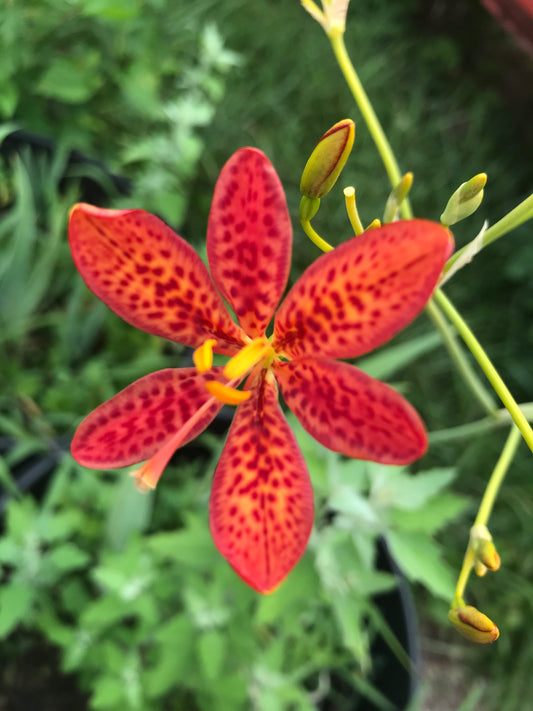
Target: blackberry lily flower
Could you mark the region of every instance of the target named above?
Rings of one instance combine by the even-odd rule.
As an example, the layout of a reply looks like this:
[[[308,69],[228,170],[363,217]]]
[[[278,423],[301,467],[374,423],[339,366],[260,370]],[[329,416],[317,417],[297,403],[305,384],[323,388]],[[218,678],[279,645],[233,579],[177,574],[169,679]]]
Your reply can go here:
[[[427,446],[426,430],[417,413],[399,393],[349,364],[333,360],[357,357],[384,343],[418,314],[430,297],[453,244],[450,232],[438,224],[421,220],[399,221],[357,236],[317,259],[293,285],[275,315],[272,336],[265,333],[287,284],[290,265],[292,234],[284,193],[275,170],[262,152],[246,147],[232,155],[217,180],[208,226],[207,251],[212,277],[190,245],[156,217],[139,210],[106,210],[79,203],[71,211],[69,235],[73,259],[88,287],[118,315],[139,329],[195,348],[195,367],[163,370],[139,379],[88,415],[77,430],[71,447],[74,458],[84,466],[109,469],[147,461],[134,474],[139,488],[154,488],[174,451],[203,431],[226,401],[238,406],[214,478],[210,502],[210,525],[215,544],[236,571],[250,586],[263,593],[274,590],[298,561],[305,548],[313,523],[313,496],[307,467],[278,403],[278,390],[306,430],[325,446],[347,456],[390,464],[405,464],[423,455]],[[233,356],[224,367],[212,367],[212,352]],[[235,312],[238,324],[231,318],[221,294]]]

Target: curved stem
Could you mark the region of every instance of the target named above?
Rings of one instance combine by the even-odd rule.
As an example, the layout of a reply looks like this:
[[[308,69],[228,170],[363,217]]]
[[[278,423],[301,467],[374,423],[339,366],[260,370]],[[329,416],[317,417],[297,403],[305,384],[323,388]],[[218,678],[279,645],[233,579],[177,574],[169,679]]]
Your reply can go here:
[[[399,167],[391,147],[370,101],[354,68],[345,46],[343,34],[331,32],[328,36],[338,63],[353,96],[359,108],[381,157],[392,186],[393,188],[398,184],[402,177]],[[399,206],[403,218],[408,219],[412,217],[412,211],[407,197]]]
[[[448,351],[458,370],[466,383],[485,411],[491,415],[495,415],[497,411],[494,401],[490,394],[478,377],[457,341],[454,333],[448,324],[441,311],[433,299],[426,304],[426,310],[428,315],[439,332]]]
[[[487,416],[476,421],[444,429],[433,431],[429,433],[430,445],[436,445],[467,438],[470,439],[476,435],[480,435],[507,425],[512,421],[512,417],[507,409],[503,408],[498,410],[492,415]],[[533,402],[519,404],[519,407],[529,422],[533,421]]]
[[[514,398],[493,365],[482,347],[466,323],[442,291],[438,288],[434,294],[434,298],[457,330],[479,364],[494,389],[509,412],[529,447],[533,453],[533,431],[526,418],[520,409]]]
[[[309,220],[302,220],[301,223],[303,229],[306,234],[316,246],[324,252],[332,251],[334,248],[322,238],[318,234],[312,227]]]
[[[495,501],[499,490],[516,452],[520,441],[520,432],[517,427],[513,426],[509,434],[503,449],[492,473],[486,488],[475,520],[474,525],[487,525]],[[454,601],[462,601],[463,596],[474,561],[475,556],[473,548],[469,541],[456,587]]]

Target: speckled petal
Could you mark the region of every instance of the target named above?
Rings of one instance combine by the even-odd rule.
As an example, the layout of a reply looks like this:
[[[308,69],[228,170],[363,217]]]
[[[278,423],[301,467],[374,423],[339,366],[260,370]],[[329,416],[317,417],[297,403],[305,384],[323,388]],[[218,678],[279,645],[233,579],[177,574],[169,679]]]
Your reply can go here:
[[[254,387],[251,399],[239,406],[214,477],[210,503],[210,523],[215,544],[243,580],[259,592],[269,593],[279,585],[301,557],[309,537],[313,521],[313,496],[307,468],[291,430],[282,414],[277,401],[277,387],[262,376]]]
[[[180,429],[211,396],[205,387],[205,382],[211,380],[223,381],[222,368],[217,367],[205,374],[200,374],[195,368],[167,369],[150,374],[138,380],[98,407],[85,418],[76,431],[71,448],[74,458],[84,466],[96,468],[115,468],[135,464],[151,457]],[[224,404],[216,401],[187,435],[181,444],[185,444],[203,431]]]
[[[453,248],[453,240],[450,232],[437,223],[421,220],[408,220],[395,222],[367,232],[344,243],[315,261],[295,283],[278,310],[275,321],[273,347],[291,358],[307,355],[317,355],[339,358],[357,357],[384,343],[416,317],[431,296],[443,266]]]
[[[275,374],[285,401],[308,432],[326,447],[350,457],[394,465],[406,464],[422,456],[427,448],[427,437],[425,428],[417,412],[402,396],[389,386],[373,378],[351,365],[327,359],[317,359],[310,357],[276,365]]]
[[[72,254],[77,267],[88,287],[116,313],[129,323],[147,332],[197,348],[208,338],[217,339],[216,352],[233,354],[244,341],[242,331],[231,318],[204,265],[192,247],[155,216],[140,210],[106,210],[79,203],[70,211],[69,236]]]
[[[274,168],[262,152],[253,148],[243,148],[235,153],[223,167],[217,182],[209,218],[207,237],[207,253],[212,274],[217,287],[234,310],[244,330],[252,337],[263,335],[286,286],[290,265],[292,238],[292,230],[283,189]]]

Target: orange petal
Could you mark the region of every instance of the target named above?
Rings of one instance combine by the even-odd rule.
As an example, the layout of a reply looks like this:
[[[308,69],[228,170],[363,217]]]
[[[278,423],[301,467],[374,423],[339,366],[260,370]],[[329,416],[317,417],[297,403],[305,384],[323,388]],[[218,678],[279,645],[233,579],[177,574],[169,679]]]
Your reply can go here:
[[[209,218],[207,237],[207,252],[212,275],[217,287],[234,310],[244,330],[252,337],[263,335],[286,286],[290,265],[292,238],[292,230],[283,189],[274,168],[262,152],[253,148],[243,148],[235,153],[224,166],[217,181]]]
[[[313,496],[307,468],[293,434],[278,406],[276,386],[261,377],[258,384],[252,387],[252,397],[239,406],[214,477],[210,503],[210,521],[212,534],[217,547],[245,582],[260,592],[268,593],[278,586],[298,561],[304,551],[313,524]]]
[[[147,332],[197,348],[208,338],[216,338],[218,352],[232,354],[244,343],[242,331],[232,320],[205,267],[192,247],[155,216],[140,210],[106,210],[80,203],[70,211],[69,238],[74,261],[88,287],[116,313],[129,323]]]
[[[432,294],[443,266],[453,248],[452,234],[439,224],[423,220],[408,220],[395,222],[367,232],[344,243],[315,261],[295,283],[278,310],[275,321],[273,347],[291,358],[306,355],[317,355],[338,358],[354,357],[370,351],[388,340],[411,321],[422,309]]]
[[[275,374],[285,401],[309,433],[322,444],[330,449],[351,457],[388,464],[406,464],[422,456],[427,448],[427,437],[425,427],[413,407],[395,390],[348,364],[325,359],[317,359],[309,357],[277,365],[275,369]]]
[[[214,368],[207,374],[199,374],[195,368],[161,370],[141,378],[98,407],[85,418],[76,431],[71,448],[74,458],[84,466],[103,469],[120,467],[138,463],[155,455],[211,397],[205,384],[215,379],[224,380],[221,368]],[[210,423],[222,406],[221,402],[215,401],[180,444],[185,444],[193,439]]]

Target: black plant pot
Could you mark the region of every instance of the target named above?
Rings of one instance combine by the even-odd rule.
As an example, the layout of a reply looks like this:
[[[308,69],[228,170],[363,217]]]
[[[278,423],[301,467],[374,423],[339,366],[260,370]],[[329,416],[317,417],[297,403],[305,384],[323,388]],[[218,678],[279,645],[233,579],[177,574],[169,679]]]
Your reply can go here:
[[[102,162],[91,158],[76,150],[70,150],[65,165],[64,177],[60,182],[60,187],[64,187],[73,179],[80,182],[80,192],[84,201],[96,204],[105,202],[110,190],[122,194],[127,195],[131,193],[131,183],[129,179],[112,173]],[[0,143],[0,157],[9,158],[17,154],[24,162],[28,151],[34,156],[44,155],[48,158],[52,157],[57,148],[56,142],[49,137],[24,130],[15,130],[4,138]],[[97,175],[104,176],[106,185],[97,179]],[[90,169],[84,172],[84,168]]]

